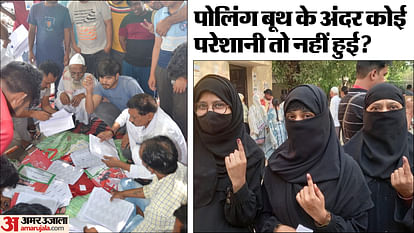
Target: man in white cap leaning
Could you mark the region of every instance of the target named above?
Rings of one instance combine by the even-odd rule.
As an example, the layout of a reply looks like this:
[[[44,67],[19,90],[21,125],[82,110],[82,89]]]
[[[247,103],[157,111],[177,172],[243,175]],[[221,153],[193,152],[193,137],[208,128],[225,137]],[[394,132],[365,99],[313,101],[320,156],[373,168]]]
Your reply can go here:
[[[70,59],[69,65],[64,69],[62,78],[59,83],[58,88],[57,97],[55,101],[57,108],[60,109],[64,108],[66,111],[74,113],[76,120],[88,126],[89,120],[89,116],[85,109],[85,105],[86,89],[83,87],[82,82],[87,76],[92,76],[96,86],[97,84],[97,80],[93,75],[89,73],[85,73],[86,71],[85,61],[81,54],[77,53]]]

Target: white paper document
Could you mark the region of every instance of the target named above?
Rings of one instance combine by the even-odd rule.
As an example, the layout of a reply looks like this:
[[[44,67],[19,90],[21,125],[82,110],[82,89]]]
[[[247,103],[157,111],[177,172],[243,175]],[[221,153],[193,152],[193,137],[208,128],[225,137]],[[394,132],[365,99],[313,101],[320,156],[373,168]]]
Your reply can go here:
[[[113,139],[106,140],[101,142],[99,138],[91,134],[89,134],[89,149],[92,154],[102,159],[105,158],[102,156],[111,156],[119,159],[115,144]]]
[[[100,225],[114,232],[120,232],[125,225],[127,221],[132,213],[134,209],[133,204],[127,201],[119,199],[115,199],[110,202],[111,194],[106,191],[102,188],[95,187],[92,192],[88,200],[84,205],[80,211],[77,216],[78,219],[86,220],[90,223]]]
[[[50,185],[43,195],[47,196],[56,200],[58,200],[58,208],[62,207],[67,206],[69,205],[72,198],[73,197],[70,189],[68,185],[62,181],[57,180],[55,179]]]
[[[26,178],[33,181],[45,184],[50,184],[51,181],[55,178],[55,174],[45,171],[41,169],[36,168],[25,165],[23,167],[19,168],[19,174],[24,178]]]
[[[313,232],[313,230],[304,226],[300,224],[299,224],[297,228],[296,227],[296,232]]]
[[[37,192],[30,193],[28,192],[21,192],[23,193],[19,193],[16,203],[17,204],[19,203],[40,204],[44,206],[49,208],[52,212],[52,214],[56,213],[57,208],[58,210],[59,205],[59,201],[51,197],[42,194]]]
[[[50,166],[47,171],[56,175],[56,178],[63,181],[68,184],[73,185],[80,178],[83,173],[83,169],[81,168],[77,168],[69,164],[59,160],[55,160]]]
[[[72,152],[70,156],[72,159],[72,161],[76,167],[83,168],[87,168],[91,167],[100,166],[104,165],[100,158],[91,154],[88,148],[85,148],[85,149],[74,151]]]
[[[72,117],[73,113],[69,113],[63,109],[61,109],[61,110],[51,115],[53,116],[48,120],[44,121],[40,121],[39,126],[40,130],[45,136],[49,136],[74,128],[74,123]]]

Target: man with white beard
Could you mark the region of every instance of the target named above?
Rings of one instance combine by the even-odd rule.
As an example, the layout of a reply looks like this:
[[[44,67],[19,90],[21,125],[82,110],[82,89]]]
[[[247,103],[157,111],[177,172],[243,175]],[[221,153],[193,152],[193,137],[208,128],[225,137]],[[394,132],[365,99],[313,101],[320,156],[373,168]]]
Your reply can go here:
[[[85,73],[86,71],[85,61],[81,54],[77,53],[71,58],[68,66],[64,70],[62,78],[59,83],[57,95],[55,102],[58,109],[64,109],[69,112],[74,113],[76,120],[88,126],[89,116],[85,109],[85,105],[86,89],[83,87],[82,82],[87,76],[95,77],[89,73]],[[96,86],[97,82],[96,78],[93,78]]]

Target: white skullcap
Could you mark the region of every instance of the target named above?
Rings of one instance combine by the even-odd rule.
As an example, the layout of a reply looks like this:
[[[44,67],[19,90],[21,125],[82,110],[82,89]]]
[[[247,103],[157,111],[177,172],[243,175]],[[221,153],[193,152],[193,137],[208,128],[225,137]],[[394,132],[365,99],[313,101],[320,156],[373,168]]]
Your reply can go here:
[[[75,55],[74,54],[70,60],[69,65],[79,64],[84,65],[85,65],[85,61],[81,54],[77,53]]]
[[[338,94],[339,92],[337,87],[332,87],[330,91],[334,93],[334,94]]]

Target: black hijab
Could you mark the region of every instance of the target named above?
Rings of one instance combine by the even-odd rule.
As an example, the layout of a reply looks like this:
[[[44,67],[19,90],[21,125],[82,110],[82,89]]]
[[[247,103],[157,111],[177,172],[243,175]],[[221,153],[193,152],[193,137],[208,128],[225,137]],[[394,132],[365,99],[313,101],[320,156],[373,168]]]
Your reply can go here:
[[[334,125],[328,106],[328,101],[324,92],[318,87],[311,85],[301,85],[292,90],[285,101],[284,108],[285,115],[290,104],[294,101],[298,101],[302,103],[315,114],[315,118],[298,121],[285,121],[288,138],[273,154],[269,161],[269,166],[273,172],[278,173],[282,178],[288,182],[297,183],[306,183],[306,173],[310,173],[315,182],[337,179],[339,175],[339,154],[343,153],[335,132]]]
[[[345,218],[349,218],[369,209],[373,206],[370,196],[370,192],[366,184],[361,170],[356,163],[349,155],[345,154],[338,140],[334,127],[334,123],[329,111],[327,97],[321,89],[312,85],[302,85],[295,88],[288,94],[284,107],[285,113],[292,101],[298,101],[302,103],[316,115],[312,118],[299,121],[290,121],[286,118],[286,127],[288,134],[288,140],[272,154],[269,160],[269,164],[264,177],[264,184],[267,196],[273,212],[281,223],[296,227],[299,223],[313,229],[314,221],[300,206],[296,200],[296,194],[307,184],[306,173],[310,173],[313,180],[325,196],[325,206],[328,211]]]
[[[250,176],[254,173],[258,163],[263,162],[264,158],[264,154],[256,144],[246,132],[243,123],[243,108],[238,94],[232,85],[229,80],[215,75],[208,75],[199,81],[195,87],[194,92],[194,102],[196,104],[202,94],[207,91],[213,93],[230,106],[232,119],[231,124],[219,133],[212,135],[202,130],[196,115],[194,115],[194,172],[194,192],[195,208],[207,205],[213,200],[216,190],[220,189],[224,191],[225,187],[221,187],[227,182],[219,183],[217,179],[222,179],[229,180],[225,166],[224,158],[238,148],[236,139],[240,138],[244,146],[247,162],[246,180],[248,181]]]
[[[402,91],[393,85],[388,83],[382,83],[375,86],[368,91],[365,98],[365,105],[363,119],[364,125],[361,131],[356,134],[344,147],[346,152],[355,158],[366,175],[373,178],[389,179],[394,170],[402,166],[402,156],[406,155],[410,163],[412,163],[413,150],[412,137],[407,130],[405,102]],[[373,102],[384,99],[389,99],[394,100],[402,104],[403,109],[385,112],[367,112],[366,110]]]

